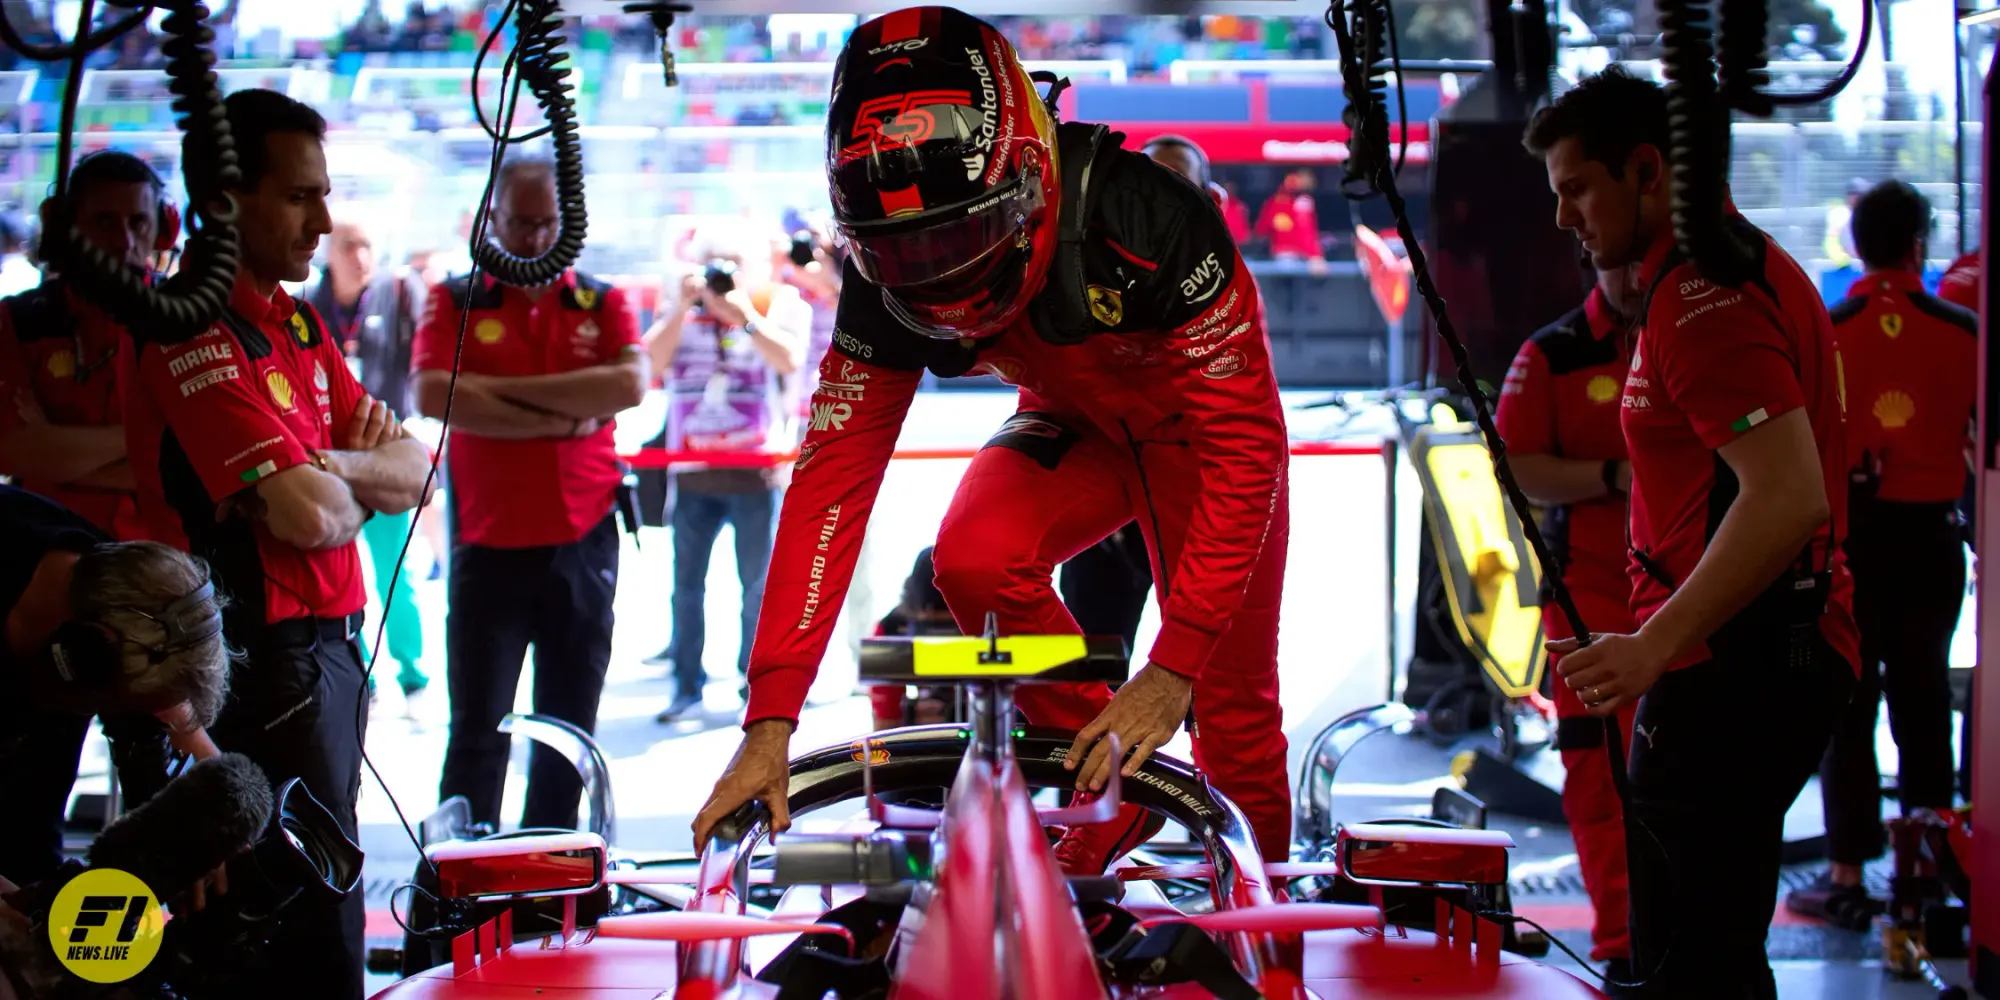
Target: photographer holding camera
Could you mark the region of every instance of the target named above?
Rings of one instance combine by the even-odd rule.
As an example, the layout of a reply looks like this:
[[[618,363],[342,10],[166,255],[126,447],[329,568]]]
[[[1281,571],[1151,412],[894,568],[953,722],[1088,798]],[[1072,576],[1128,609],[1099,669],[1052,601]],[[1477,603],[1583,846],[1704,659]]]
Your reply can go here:
[[[715,243],[703,258],[708,262],[703,274],[683,277],[677,304],[664,312],[645,342],[668,392],[667,444],[670,450],[725,453],[783,452],[796,440],[785,402],[784,380],[800,372],[806,352],[813,311],[794,287],[775,281],[769,256]],[[734,525],[737,567],[743,594],[738,676],[747,678],[747,659],[754,635],[773,538],[780,480],[775,466],[738,464],[677,471],[669,501],[674,542],[671,652],[655,659],[671,659],[677,687],[673,701],[657,718],[664,723],[702,704],[705,584],[711,550],[724,522]]]

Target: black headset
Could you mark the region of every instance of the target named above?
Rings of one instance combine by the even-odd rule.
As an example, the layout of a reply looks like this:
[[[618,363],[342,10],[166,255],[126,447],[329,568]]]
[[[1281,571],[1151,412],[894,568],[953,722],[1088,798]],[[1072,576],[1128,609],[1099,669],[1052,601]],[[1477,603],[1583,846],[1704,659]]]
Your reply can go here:
[[[197,589],[176,599],[157,615],[126,606],[119,609],[138,614],[160,625],[166,634],[158,644],[142,643],[101,622],[71,620],[56,628],[48,642],[48,656],[62,682],[68,686],[88,690],[108,689],[122,676],[123,647],[129,643],[145,650],[151,663],[158,664],[173,654],[204,642],[222,632],[222,616],[213,603],[214,591],[212,581],[205,580]]]
[[[99,160],[129,162],[143,169],[149,184],[155,189],[157,218],[153,253],[171,252],[177,244],[182,224],[182,217],[178,207],[169,197],[167,185],[150,163],[133,154],[118,149],[103,149],[88,153],[78,159],[70,169],[72,177],[87,164]],[[54,186],[52,182],[48,197],[43,201],[44,218],[66,225],[74,225],[73,204],[59,204],[54,197]],[[69,201],[74,202],[76,194],[72,185]]]

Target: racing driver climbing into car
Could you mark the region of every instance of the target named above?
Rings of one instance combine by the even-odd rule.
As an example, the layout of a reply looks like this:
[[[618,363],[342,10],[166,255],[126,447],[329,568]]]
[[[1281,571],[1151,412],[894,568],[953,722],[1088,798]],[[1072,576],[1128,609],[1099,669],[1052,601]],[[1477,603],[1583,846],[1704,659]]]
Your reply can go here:
[[[924,370],[946,377],[990,372],[1019,389],[1019,408],[971,462],[945,515],[934,551],[936,583],[964,633],[979,634],[990,611],[1003,634],[1075,634],[1079,629],[1051,586],[1052,568],[1136,518],[1150,547],[1163,621],[1145,666],[1113,695],[1105,685],[1024,686],[1017,703],[1032,723],[1080,730],[1067,758],[1082,791],[1101,790],[1109,775],[1114,735],[1128,777],[1194,713],[1194,759],[1218,789],[1244,809],[1265,859],[1282,860],[1289,851],[1289,819],[1275,652],[1288,529],[1288,439],[1252,280],[1209,194],[1136,152],[1102,126],[1054,121],[1055,81],[1045,102],[1009,42],[988,24],[955,9],[928,7],[896,11],[859,27],[836,65],[828,121],[829,177],[837,227],[851,249],[835,329],[780,522],[752,657],[745,739],[693,824],[698,847],[721,819],[755,798],[769,807],[776,830],[787,826],[788,740],[835,623],[887,465]],[[1115,822],[1067,830],[1055,851],[1070,873],[1096,873],[1158,828],[1129,804]]]

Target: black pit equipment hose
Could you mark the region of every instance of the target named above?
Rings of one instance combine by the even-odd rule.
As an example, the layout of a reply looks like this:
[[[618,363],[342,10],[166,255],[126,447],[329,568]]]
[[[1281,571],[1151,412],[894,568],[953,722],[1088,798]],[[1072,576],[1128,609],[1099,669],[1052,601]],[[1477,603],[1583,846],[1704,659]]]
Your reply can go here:
[[[167,37],[161,46],[183,141],[183,170],[189,190],[189,236],[178,273],[157,284],[88,243],[70,222],[67,231],[45,234],[42,253],[85,298],[100,306],[140,343],[177,343],[197,335],[217,319],[229,301],[238,266],[235,201],[228,191],[240,181],[237,157],[214,72],[213,33],[205,23],[209,11],[202,2],[181,1],[152,5],[170,12],[161,25]],[[60,130],[65,146],[73,132],[85,56],[91,44],[102,44],[130,18],[70,46],[70,70],[63,97]],[[67,150],[58,163],[58,203],[66,207]],[[142,21],[147,12],[144,8],[132,15]]]
[[[511,61],[520,80],[531,90],[548,124],[552,140],[561,231],[549,251],[533,259],[514,256],[489,239],[477,239],[470,250],[480,269],[507,285],[533,287],[550,284],[574,263],[584,246],[587,229],[583,159],[566,53],[562,49],[560,3],[556,0],[521,0],[516,17],[517,40]],[[482,216],[490,212],[490,205],[482,204],[479,209]]]
[[[1730,142],[1729,113],[1732,109],[1767,118],[1777,107],[1816,104],[1835,97],[1854,78],[1871,40],[1875,0],[1863,0],[1862,32],[1849,62],[1839,75],[1817,91],[1794,94],[1765,93],[1768,14],[1763,0],[1655,0],[1661,29],[1661,62],[1666,75],[1671,134],[1669,156],[1673,222],[1677,246],[1709,281],[1735,288],[1752,278],[1754,254],[1725,223]],[[1721,31],[1711,36],[1711,15]]]

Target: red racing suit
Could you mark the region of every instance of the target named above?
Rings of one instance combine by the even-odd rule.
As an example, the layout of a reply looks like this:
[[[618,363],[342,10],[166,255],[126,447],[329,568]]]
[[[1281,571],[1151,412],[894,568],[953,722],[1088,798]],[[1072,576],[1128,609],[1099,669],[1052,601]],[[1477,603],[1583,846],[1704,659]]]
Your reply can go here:
[[[1953,262],[1940,279],[1937,295],[1946,301],[1963,307],[1976,313],[1980,311],[1979,297],[1981,284],[1981,251],[1975,248]]]
[[[1092,168],[1109,172],[1095,185],[1081,257],[1093,329],[1077,343],[1055,343],[1027,317],[997,336],[976,341],[939,341],[911,332],[891,316],[876,290],[850,266],[792,485],[781,513],[750,669],[749,721],[796,718],[841,609],[872,507],[919,380],[926,368],[942,378],[988,372],[1019,388],[1019,409],[971,463],[943,521],[934,554],[936,582],[964,632],[977,635],[990,611],[1004,633],[1077,633],[1077,626],[1052,587],[1052,568],[1136,518],[1142,526],[1160,588],[1162,627],[1148,660],[1194,680],[1195,761],[1220,790],[1244,809],[1266,858],[1281,860],[1290,852],[1288,789],[1276,670],[1278,613],[1288,535],[1288,439],[1252,279],[1209,196],[1141,155],[1113,149],[1099,155]],[[1076,729],[1088,724],[1111,698],[1103,684],[1023,687],[1017,703],[1034,723]],[[1126,830],[1131,819],[1097,829]]]

